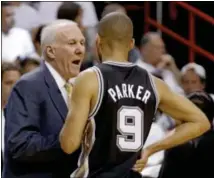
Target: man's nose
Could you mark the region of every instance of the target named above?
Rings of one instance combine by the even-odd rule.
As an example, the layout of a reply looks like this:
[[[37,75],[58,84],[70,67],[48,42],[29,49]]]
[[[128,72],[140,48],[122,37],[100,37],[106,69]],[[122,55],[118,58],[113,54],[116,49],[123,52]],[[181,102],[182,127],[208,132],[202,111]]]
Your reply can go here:
[[[85,46],[81,45],[78,45],[75,52],[76,52],[76,54],[80,55],[85,53]]]

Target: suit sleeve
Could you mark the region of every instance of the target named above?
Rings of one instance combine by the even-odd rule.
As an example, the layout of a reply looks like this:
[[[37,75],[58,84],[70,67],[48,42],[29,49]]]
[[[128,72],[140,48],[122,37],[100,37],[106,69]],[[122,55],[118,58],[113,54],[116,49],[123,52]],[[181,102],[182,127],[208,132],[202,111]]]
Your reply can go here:
[[[12,158],[20,161],[39,162],[48,162],[56,160],[61,158],[64,154],[60,147],[58,134],[54,135],[43,136],[40,134],[41,112],[41,102],[39,94],[35,92],[33,87],[25,82],[19,82],[14,88],[9,99],[8,103],[6,107],[6,125],[5,129],[6,133],[5,136],[6,146],[8,151]]]

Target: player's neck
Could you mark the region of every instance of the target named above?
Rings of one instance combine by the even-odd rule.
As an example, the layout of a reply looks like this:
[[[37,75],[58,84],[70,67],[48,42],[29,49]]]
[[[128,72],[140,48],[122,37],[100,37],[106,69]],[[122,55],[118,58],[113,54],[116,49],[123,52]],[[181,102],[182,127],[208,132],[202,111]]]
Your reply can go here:
[[[127,54],[116,52],[112,53],[110,54],[112,55],[102,55],[103,62],[107,61],[122,62],[128,62],[128,54]]]

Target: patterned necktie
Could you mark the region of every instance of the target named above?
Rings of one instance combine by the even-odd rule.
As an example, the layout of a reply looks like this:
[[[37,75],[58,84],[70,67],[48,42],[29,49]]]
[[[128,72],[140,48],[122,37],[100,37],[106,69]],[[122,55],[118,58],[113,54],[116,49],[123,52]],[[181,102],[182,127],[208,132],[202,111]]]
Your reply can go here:
[[[69,97],[71,97],[72,91],[72,85],[70,83],[66,83],[64,86]]]

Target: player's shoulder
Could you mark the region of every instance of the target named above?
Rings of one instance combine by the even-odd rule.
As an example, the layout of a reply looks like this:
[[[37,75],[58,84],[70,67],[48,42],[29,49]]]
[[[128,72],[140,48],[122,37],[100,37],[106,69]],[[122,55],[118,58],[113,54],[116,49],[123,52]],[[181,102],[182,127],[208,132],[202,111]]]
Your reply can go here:
[[[96,67],[91,67],[79,73],[79,75],[77,76],[73,82],[74,84],[78,83],[79,84],[87,85],[87,84],[89,85],[94,83],[95,81],[96,83],[97,77],[97,72],[98,74]]]

